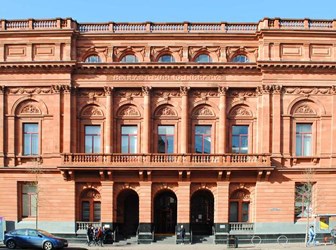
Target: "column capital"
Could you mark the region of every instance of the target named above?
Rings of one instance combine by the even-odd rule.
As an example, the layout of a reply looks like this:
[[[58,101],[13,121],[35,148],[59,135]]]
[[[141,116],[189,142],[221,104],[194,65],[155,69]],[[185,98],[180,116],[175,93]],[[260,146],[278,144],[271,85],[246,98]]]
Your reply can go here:
[[[272,85],[259,85],[261,86],[257,86],[257,93],[260,95],[266,94],[270,94],[270,93],[272,89]]]
[[[273,94],[281,94],[282,89],[282,85],[274,85],[272,86]]]
[[[331,88],[331,93],[334,95],[336,95],[336,85],[332,85]]]
[[[71,85],[62,85],[62,89],[64,92],[65,93],[71,93],[71,89],[72,89]]]
[[[182,96],[186,96],[187,95],[189,90],[190,90],[190,87],[184,86],[180,86],[180,93]]]
[[[62,89],[62,85],[58,84],[60,85],[52,85],[51,88],[51,93],[60,93],[61,89]]]
[[[105,96],[107,95],[111,95],[113,91],[114,87],[106,86],[104,86],[104,90]]]
[[[5,92],[5,85],[0,85],[0,94],[4,94]]]
[[[219,86],[218,88],[218,92],[220,96],[225,96],[228,90],[228,87],[224,86]]]
[[[142,86],[142,91],[143,95],[148,96],[150,93],[150,91],[152,87],[150,86]]]

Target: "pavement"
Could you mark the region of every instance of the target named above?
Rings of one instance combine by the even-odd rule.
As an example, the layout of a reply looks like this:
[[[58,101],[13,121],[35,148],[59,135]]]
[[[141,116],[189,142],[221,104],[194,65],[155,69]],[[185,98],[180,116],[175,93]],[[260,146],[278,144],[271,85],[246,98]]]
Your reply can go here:
[[[152,250],[150,249],[157,250],[182,250],[186,249],[199,250],[217,250],[230,249],[224,244],[178,244],[180,245],[166,244],[155,243],[149,244],[133,244],[117,243],[104,245],[103,247],[97,246],[92,246],[88,247],[85,243],[70,243],[68,248],[64,248],[67,250],[110,250]],[[303,243],[288,243],[283,245],[277,244],[261,244],[256,246],[247,244],[239,245],[237,249],[252,250],[268,250],[285,249],[291,250],[310,249],[323,250],[336,249],[336,245],[330,245],[320,244],[316,246],[305,247]],[[0,249],[6,249],[4,245],[0,244]]]

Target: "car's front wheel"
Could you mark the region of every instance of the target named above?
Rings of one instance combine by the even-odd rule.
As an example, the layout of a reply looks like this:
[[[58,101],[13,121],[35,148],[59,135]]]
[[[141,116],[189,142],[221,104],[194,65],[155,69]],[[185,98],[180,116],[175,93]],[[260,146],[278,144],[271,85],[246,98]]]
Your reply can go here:
[[[16,248],[16,244],[14,240],[8,240],[6,244],[6,247],[9,249],[15,249]]]
[[[53,248],[53,246],[51,242],[50,241],[46,241],[43,245],[43,249],[46,250],[52,250]]]

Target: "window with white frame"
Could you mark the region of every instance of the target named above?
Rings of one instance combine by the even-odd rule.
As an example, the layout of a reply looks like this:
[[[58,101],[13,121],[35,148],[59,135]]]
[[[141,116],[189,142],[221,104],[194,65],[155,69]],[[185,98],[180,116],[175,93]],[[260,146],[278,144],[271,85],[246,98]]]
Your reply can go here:
[[[25,183],[21,185],[22,207],[22,216],[23,218],[28,217],[36,217],[37,205],[38,205],[37,196],[37,185],[34,183]]]
[[[39,153],[39,134],[38,123],[23,123],[23,155],[27,156],[38,155]]]
[[[311,156],[312,154],[312,124],[297,123],[296,126],[296,156]]]

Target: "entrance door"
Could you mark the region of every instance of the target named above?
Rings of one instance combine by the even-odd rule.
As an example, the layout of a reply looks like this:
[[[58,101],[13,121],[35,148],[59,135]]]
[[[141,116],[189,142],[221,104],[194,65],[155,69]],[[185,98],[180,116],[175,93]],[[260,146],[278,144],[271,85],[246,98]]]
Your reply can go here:
[[[191,217],[190,221],[193,234],[198,235],[212,235],[212,227],[214,223],[214,199],[213,195],[210,191],[206,190],[199,190],[192,195],[191,200]]]
[[[123,237],[128,237],[136,234],[139,222],[139,199],[138,194],[134,191],[129,189],[124,191],[118,195],[117,205],[118,207],[117,212],[118,210],[118,221],[120,224],[120,229],[119,227],[120,233],[125,236]]]
[[[165,191],[160,193],[155,197],[154,208],[154,215],[155,231],[156,233],[167,234],[174,234],[175,232],[175,227],[177,223],[177,199],[175,194],[171,191]]]

